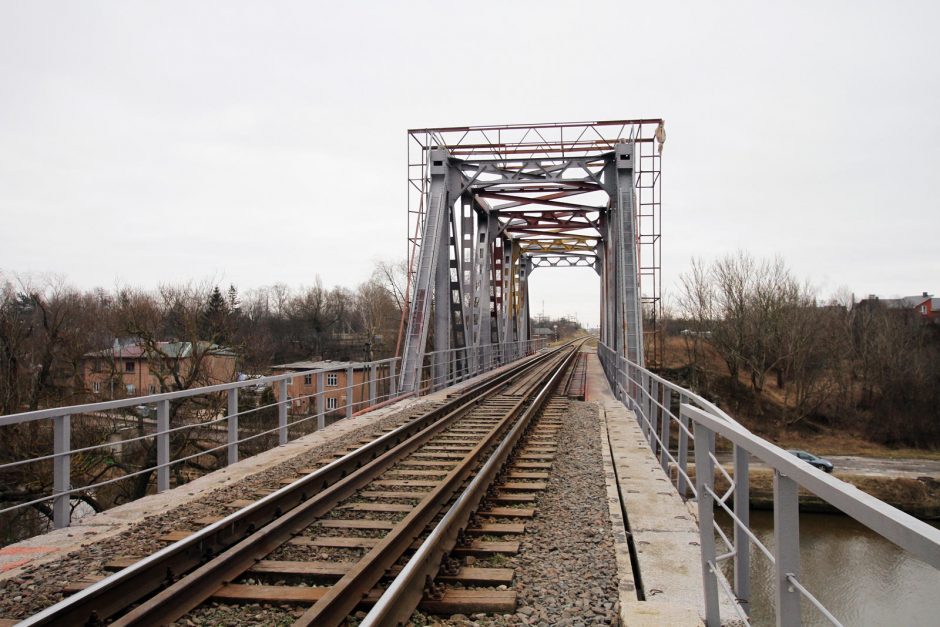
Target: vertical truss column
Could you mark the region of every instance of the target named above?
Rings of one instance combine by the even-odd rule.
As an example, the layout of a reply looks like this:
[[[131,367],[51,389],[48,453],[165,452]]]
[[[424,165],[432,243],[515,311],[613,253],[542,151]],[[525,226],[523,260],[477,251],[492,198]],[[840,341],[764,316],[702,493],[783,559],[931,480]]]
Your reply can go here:
[[[601,238],[597,244],[597,267],[599,275],[600,289],[600,301],[599,305],[600,319],[599,340],[608,346],[612,346],[609,326],[610,318],[608,306],[610,302],[609,293],[609,286],[611,267],[609,260],[609,222],[607,213],[600,213],[598,229]]]
[[[497,347],[494,360],[501,363],[503,358],[502,344],[505,340],[505,329],[503,323],[503,312],[505,305],[504,281],[506,270],[504,262],[504,248],[506,241],[503,237],[498,235],[498,229],[494,238],[493,248],[492,279],[492,297],[493,307],[491,311],[491,332],[492,344]]]
[[[614,247],[615,278],[614,311],[616,327],[613,331],[618,352],[639,365],[644,365],[643,347],[642,316],[641,312],[637,252],[637,229],[634,196],[634,145],[630,143],[621,143],[616,146],[613,165],[608,171],[612,171],[612,209],[610,223],[611,238],[607,241]]]
[[[514,254],[515,245],[513,241],[504,235],[503,237],[502,256],[502,293],[500,317],[500,341],[502,345],[502,350],[505,360],[509,361],[509,347],[514,340],[513,317],[514,286],[513,279],[515,271]]]
[[[472,196],[468,193],[464,193],[461,198],[461,228],[460,239],[461,243],[460,266],[460,278],[463,288],[464,318],[467,328],[467,344],[471,345],[475,342],[476,314],[475,301],[474,303],[477,271],[476,257],[477,251],[476,242],[476,214],[472,205]]]
[[[521,303],[518,314],[519,321],[518,328],[518,340],[522,341],[526,341],[530,339],[529,328],[530,310],[529,303],[529,280],[533,267],[533,262],[531,256],[527,255],[522,255],[520,261],[520,279],[521,285],[519,290]]]
[[[413,294],[409,306],[408,323],[402,355],[402,366],[399,390],[403,392],[415,391],[420,375],[427,341],[430,318],[432,293],[437,290],[438,300],[447,295],[448,264],[444,260],[443,255],[447,255],[447,217],[449,204],[448,200],[447,179],[448,168],[446,150],[432,149],[429,156],[430,162],[429,171],[431,182],[428,194],[427,210],[423,225]],[[435,347],[442,341],[447,342],[448,332],[447,325],[448,309],[445,302],[443,307],[436,307],[435,326]],[[444,284],[441,291],[441,278]]]
[[[488,347],[481,351],[477,351],[480,361],[479,367],[483,368],[492,361],[491,353],[492,349],[489,345],[493,343],[493,313],[495,305],[492,283],[493,273],[493,242],[498,224],[495,217],[491,217],[483,211],[476,211],[476,249],[473,306],[473,331],[471,342],[474,347]]]

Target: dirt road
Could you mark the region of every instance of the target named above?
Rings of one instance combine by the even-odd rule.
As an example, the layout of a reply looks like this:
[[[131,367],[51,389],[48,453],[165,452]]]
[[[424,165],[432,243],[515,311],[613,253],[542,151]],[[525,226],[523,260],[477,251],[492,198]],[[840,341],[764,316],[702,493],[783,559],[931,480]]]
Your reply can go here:
[[[853,474],[892,477],[905,477],[914,478],[925,476],[940,480],[940,460],[878,458],[855,456],[824,456],[833,464],[836,475],[842,472]],[[730,454],[719,453],[718,458],[723,464],[730,466],[732,462]],[[758,468],[767,466],[752,457],[751,466]]]

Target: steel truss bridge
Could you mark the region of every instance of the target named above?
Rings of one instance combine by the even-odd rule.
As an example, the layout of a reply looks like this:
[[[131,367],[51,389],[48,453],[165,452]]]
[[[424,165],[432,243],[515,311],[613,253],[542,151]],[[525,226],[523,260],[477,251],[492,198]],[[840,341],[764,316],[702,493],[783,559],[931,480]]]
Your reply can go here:
[[[357,401],[352,367],[346,367],[344,402],[338,410],[348,418],[357,412],[452,385],[541,350],[539,340],[529,340],[528,278],[535,269],[561,266],[592,267],[600,278],[601,337],[597,355],[613,394],[631,413],[667,479],[674,482],[677,496],[697,503],[704,623],[717,627],[732,619],[749,625],[751,556],[768,561],[772,572],[776,625],[797,626],[805,615],[839,626],[840,622],[804,584],[800,564],[799,491],[804,488],[936,569],[940,569],[940,531],[811,466],[750,432],[714,404],[651,371],[662,355],[658,324],[660,305],[660,162],[665,133],[662,119],[643,119],[602,122],[423,129],[409,131],[409,304],[400,357],[362,364],[368,394]],[[239,445],[270,434],[270,446],[287,444],[293,427],[327,427],[324,378],[334,371],[310,370],[206,387],[0,416],[0,426],[52,422],[52,452],[36,457],[4,461],[0,471],[33,463],[52,464],[53,491],[0,509],[0,515],[50,502],[56,528],[71,524],[71,500],[80,493],[146,472],[155,472],[157,493],[171,488],[170,467],[197,455],[172,458],[172,434],[210,428],[220,445],[196,455],[225,451],[229,465],[239,461]],[[131,441],[154,439],[157,464],[131,474],[75,487],[71,475],[73,456],[112,448],[112,441],[76,448],[71,445],[72,419],[101,412],[124,411],[141,404],[154,405],[158,418]],[[749,527],[749,468],[754,458],[773,471],[774,542],[766,546]],[[171,424],[171,404],[197,400],[220,408],[218,416],[191,424]],[[275,405],[242,409],[238,391],[261,384],[277,389]],[[239,418],[276,405],[277,420],[260,431],[239,429]],[[56,611],[76,605],[95,590],[94,585],[22,623],[43,624]],[[322,471],[347,473],[340,459],[300,481],[314,485]],[[288,386],[293,379],[309,380],[312,389],[291,399]],[[718,442],[733,455],[731,473],[717,460]],[[137,577],[147,559],[108,579]],[[715,521],[718,508],[733,527],[728,533]],[[730,582],[722,575],[722,562],[731,563]],[[380,446],[387,434],[359,450]],[[723,476],[728,489],[717,487],[716,476]],[[224,527],[229,517],[206,528]]]
[[[635,363],[657,364],[660,354],[660,253],[661,155],[665,132],[662,118],[595,122],[431,128],[408,131],[409,305],[403,337],[400,389],[408,392],[420,386],[429,337],[436,355],[454,349],[464,357],[448,362],[440,358],[429,364],[432,382],[460,378],[461,371],[473,370],[471,360],[488,360],[484,346],[506,347],[529,338],[529,276],[540,267],[591,267],[599,274],[601,288],[601,340]]]

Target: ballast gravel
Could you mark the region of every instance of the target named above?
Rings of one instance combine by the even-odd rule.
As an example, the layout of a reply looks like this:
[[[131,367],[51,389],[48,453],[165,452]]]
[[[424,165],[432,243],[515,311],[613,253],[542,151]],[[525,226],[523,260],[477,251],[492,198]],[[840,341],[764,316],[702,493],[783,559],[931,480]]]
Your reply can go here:
[[[557,436],[558,447],[546,490],[538,495],[536,518],[527,521],[519,555],[481,560],[476,565],[514,568],[516,574],[512,587],[519,594],[517,612],[503,615],[479,614],[442,617],[414,614],[413,625],[499,625],[580,626],[617,624],[619,613],[614,539],[610,528],[600,444],[598,411],[594,404],[572,401]],[[253,490],[278,487],[280,479],[296,474],[297,470],[366,436],[418,412],[419,407],[413,406],[274,468],[212,493],[209,497],[155,517],[121,535],[74,552],[52,567],[48,564],[0,584],[0,617],[23,618],[63,598],[57,591],[64,584],[101,571],[104,562],[123,555],[146,555],[163,545],[155,539],[168,531],[198,526],[187,522],[209,515],[225,512],[225,504]],[[210,602],[180,621],[177,625],[287,625],[303,613],[303,607],[278,604],[246,604],[232,606]]]
[[[619,608],[614,538],[611,530],[601,450],[600,425],[597,407],[592,403],[569,401],[569,410],[557,435],[557,450],[546,489],[537,498],[535,519],[526,522],[526,534],[522,536],[519,555],[500,558],[490,566],[513,567],[516,572],[512,588],[518,592],[518,605],[515,614],[497,615],[478,614],[443,617],[414,615],[411,622],[416,625],[499,625],[578,626],[619,624]],[[475,565],[488,566],[485,559]]]

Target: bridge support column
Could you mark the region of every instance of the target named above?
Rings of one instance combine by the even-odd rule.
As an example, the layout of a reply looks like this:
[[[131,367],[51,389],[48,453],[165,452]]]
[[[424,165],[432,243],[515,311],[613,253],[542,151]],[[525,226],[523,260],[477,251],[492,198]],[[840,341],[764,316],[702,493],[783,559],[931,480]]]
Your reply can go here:
[[[446,383],[449,360],[449,356],[446,352],[450,347],[450,334],[449,315],[450,311],[449,294],[450,283],[449,278],[449,224],[450,220],[449,201],[442,209],[441,219],[443,223],[439,233],[438,254],[435,267],[434,306],[434,334],[433,349],[436,354],[433,359],[432,366],[432,373],[431,390],[443,387]],[[446,190],[443,195],[447,198]]]
[[[448,264],[442,262],[447,254],[448,228],[450,205],[447,185],[449,168],[447,151],[439,149],[431,149],[429,159],[430,184],[427,197],[427,208],[422,229],[418,263],[408,317],[408,323],[402,356],[402,368],[399,388],[401,392],[415,391],[419,383],[429,330],[432,299],[433,293],[436,310],[434,321],[436,350],[449,346],[447,320],[449,308],[446,301],[448,291]],[[442,366],[438,359],[433,366],[432,375],[435,379],[441,375]]]
[[[529,291],[529,278],[533,268],[533,263],[531,257],[527,255],[523,255],[520,260],[520,297],[521,305],[519,309],[518,316],[519,321],[518,328],[518,341],[528,341],[530,332],[529,327],[530,312]],[[520,347],[519,357],[523,355]]]
[[[493,350],[491,345],[498,343],[494,290],[494,242],[498,227],[498,219],[482,211],[477,211],[477,234],[476,279],[472,307],[474,311],[474,331],[471,341],[472,345],[485,348],[478,352],[479,370],[488,369],[493,360]]]
[[[614,160],[606,167],[605,182],[611,197],[610,213],[607,223],[607,239],[609,251],[605,259],[614,266],[607,268],[607,315],[614,319],[606,325],[612,336],[608,345],[614,346],[618,353],[637,364],[644,365],[641,299],[639,287],[636,214],[634,194],[634,145],[630,143],[620,143],[615,147]]]

